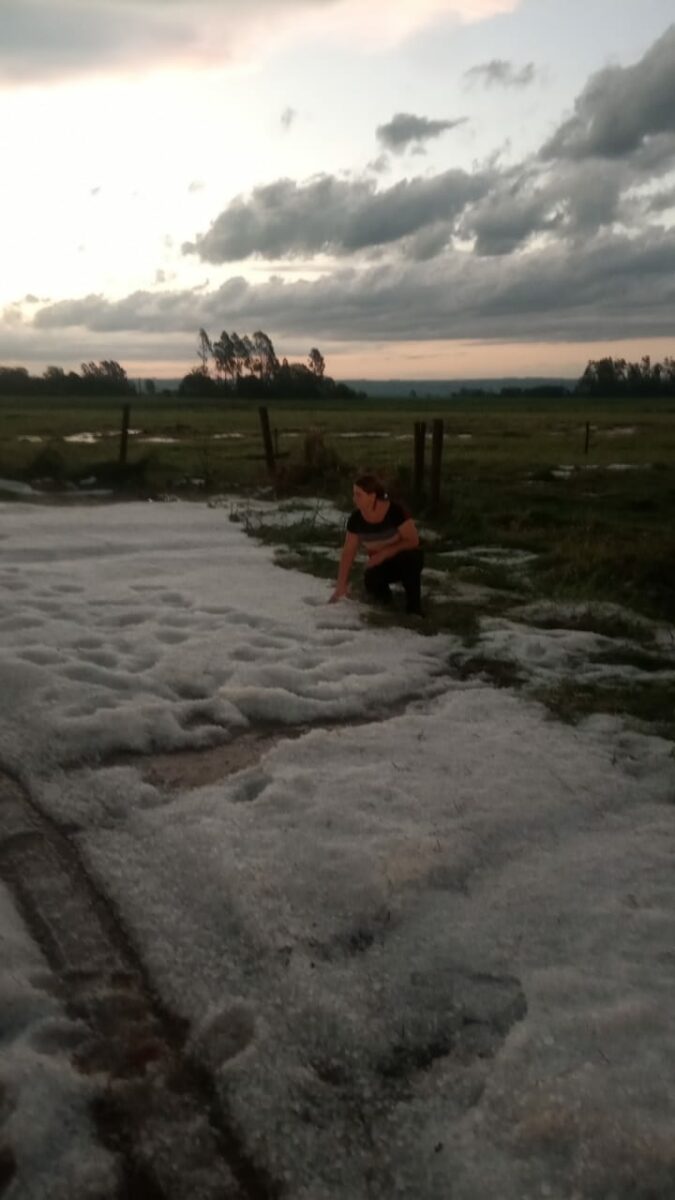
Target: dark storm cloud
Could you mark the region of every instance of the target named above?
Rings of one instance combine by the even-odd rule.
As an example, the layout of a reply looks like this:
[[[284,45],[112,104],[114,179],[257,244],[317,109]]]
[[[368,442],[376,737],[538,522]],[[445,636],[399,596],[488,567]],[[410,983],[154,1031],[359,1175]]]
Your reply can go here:
[[[279,277],[254,285],[239,277],[232,278],[215,291],[155,293],[142,290],[114,303],[95,295],[45,306],[34,318],[38,332],[82,327],[102,335],[128,330],[135,333],[182,334],[200,327],[259,326],[284,336],[314,336],[334,340],[449,338],[501,338],[522,341],[552,340],[556,341],[667,335],[672,332],[672,311],[675,300],[675,232],[656,231],[638,238],[607,235],[573,251],[561,245],[500,259],[484,258],[458,251],[421,262],[382,263],[362,271],[350,268],[334,271],[314,281],[283,282]]]
[[[574,118],[564,122],[538,155],[497,175],[489,192],[466,209],[457,226],[461,235],[474,238],[476,252],[482,255],[507,255],[523,249],[537,236],[544,236],[551,242],[584,242],[603,232],[630,228],[636,235],[647,230],[652,215],[669,209],[668,192],[650,202],[639,192],[675,167],[675,26],[658,40],[636,65],[626,68],[609,68],[593,76],[576,100]]]
[[[195,253],[204,261],[215,263],[238,261],[257,255],[272,259],[320,253],[344,254],[394,243],[441,221],[451,222],[469,202],[485,194],[490,185],[490,176],[484,173],[469,174],[461,170],[451,170],[429,178],[419,177],[399,182],[379,192],[372,178],[339,179],[332,175],[321,175],[301,185],[287,178],[256,188],[248,199],[237,198],[217,217],[208,231],[183,247],[185,253]]]
[[[212,263],[241,261],[254,256],[277,259],[324,254],[344,256],[357,252],[383,253],[386,247],[417,261],[445,253],[454,234],[473,241],[477,255],[503,256],[524,250],[535,238],[544,236],[550,242],[588,239],[603,231],[644,227],[659,207],[636,202],[632,194],[668,171],[675,160],[675,26],[633,67],[608,69],[593,77],[577,99],[575,118],[563,124],[538,155],[507,169],[496,163],[471,173],[458,170],[402,181],[379,191],[372,175],[343,179],[327,174],[299,184],[287,178],[255,188],[249,197],[237,197],[214,221],[209,230],[183,246],[184,251]],[[382,141],[398,148],[452,124],[401,114],[377,131]],[[630,154],[609,153],[619,146],[630,147]]]
[[[367,170],[377,175],[385,174],[389,170],[391,165],[389,156],[385,153],[382,153],[372,160],[367,165]]]
[[[656,194],[649,198],[646,206],[648,211],[660,213],[675,208],[675,186],[665,191]]]
[[[295,11],[330,7],[337,0],[256,0],[255,6],[244,0],[148,0],[0,0],[0,82],[36,82],[116,69],[145,70],[166,62],[224,60],[234,55],[253,27],[263,25],[270,37],[277,22]]]
[[[519,69],[506,60],[494,59],[488,62],[474,66],[464,73],[464,79],[469,83],[482,83],[487,87],[496,86],[521,88],[527,86],[533,82],[536,76],[535,63],[529,62]]]
[[[466,122],[466,118],[435,120],[406,113],[397,113],[389,123],[378,126],[376,132],[377,138],[386,149],[398,153],[402,152],[411,145],[418,149],[426,142]]]
[[[118,64],[132,65],[152,62],[192,39],[191,23],[185,9],[175,5],[175,12],[170,14],[156,2],[141,6],[109,0],[18,0],[3,0],[0,15],[0,82],[31,82],[85,73],[90,70],[108,69]]]
[[[672,156],[674,145],[671,135],[675,134],[675,24],[667,30],[636,64],[628,67],[613,66],[594,74],[576,101],[573,116],[562,124],[542,149],[544,157],[581,159],[594,156],[608,158],[630,156],[641,150],[649,140],[661,135],[661,156]]]
[[[636,183],[636,175],[625,164],[589,162],[583,164],[561,163],[542,171],[540,164],[531,162],[505,171],[487,195],[467,208],[458,225],[459,232],[465,237],[475,237],[475,251],[482,255],[508,255],[525,246],[532,237],[544,233],[560,239],[586,239],[617,223],[622,217],[622,194]]]

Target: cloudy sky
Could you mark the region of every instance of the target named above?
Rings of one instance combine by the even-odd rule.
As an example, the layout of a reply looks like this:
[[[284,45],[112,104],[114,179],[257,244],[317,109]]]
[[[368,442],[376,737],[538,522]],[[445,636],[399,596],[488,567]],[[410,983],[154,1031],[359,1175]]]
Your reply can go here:
[[[205,0],[0,0],[0,144],[4,169],[0,221],[0,362],[42,371],[49,363],[77,369],[83,360],[117,358],[132,376],[177,376],[195,364],[197,331],[269,332],[280,355],[301,359],[318,344],[334,377],[438,378],[518,374],[579,375],[588,358],[604,353],[663,356],[675,352],[675,34],[672,0],[368,0]]]

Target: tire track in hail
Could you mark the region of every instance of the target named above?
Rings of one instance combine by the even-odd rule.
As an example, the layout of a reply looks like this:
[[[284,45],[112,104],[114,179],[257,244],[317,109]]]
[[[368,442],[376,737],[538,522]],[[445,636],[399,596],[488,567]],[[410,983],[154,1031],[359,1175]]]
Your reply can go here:
[[[77,1020],[82,1036],[69,1053],[79,1071],[98,1075],[104,1083],[92,1110],[101,1142],[116,1155],[121,1176],[117,1195],[127,1200],[246,1200],[276,1200],[282,1189],[254,1164],[207,1075],[186,1053],[188,1023],[170,1014],[153,991],[140,960],[112,906],[93,883],[72,841],[32,802],[26,790],[14,779],[0,770],[0,873],[29,929],[42,950],[56,980],[57,991],[68,1014]]]

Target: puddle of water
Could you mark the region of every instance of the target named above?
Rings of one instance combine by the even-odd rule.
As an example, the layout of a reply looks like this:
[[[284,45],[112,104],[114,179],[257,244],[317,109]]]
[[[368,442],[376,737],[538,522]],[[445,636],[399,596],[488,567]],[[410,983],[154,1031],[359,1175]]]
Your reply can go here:
[[[0,478],[0,492],[5,492],[18,495],[33,495],[37,494],[33,488],[28,484],[21,481],[9,480]]]
[[[334,435],[339,438],[346,439],[373,438],[388,438],[392,435],[386,431],[360,431],[356,432],[345,432]]]
[[[162,444],[169,444],[178,443],[180,439],[168,436],[152,436],[148,437],[142,437],[138,438],[138,441],[143,443]]]
[[[608,465],[607,469],[613,471],[626,471],[646,469],[651,467],[652,463],[634,463],[630,464],[624,463],[614,463]]]

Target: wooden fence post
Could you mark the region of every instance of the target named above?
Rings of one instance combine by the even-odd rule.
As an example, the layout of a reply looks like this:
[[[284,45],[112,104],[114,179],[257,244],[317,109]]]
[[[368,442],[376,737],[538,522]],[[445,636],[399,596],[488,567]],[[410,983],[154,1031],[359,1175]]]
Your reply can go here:
[[[431,504],[433,509],[438,508],[440,502],[442,455],[443,451],[444,423],[442,418],[433,419],[432,436],[431,484]]]
[[[426,436],[426,422],[414,422],[414,462],[413,491],[414,495],[417,500],[421,498],[423,490],[424,468]]]
[[[585,433],[584,454],[588,455],[589,450],[590,432],[590,424],[587,420],[585,427]]]
[[[275,458],[268,412],[266,407],[261,406],[259,409],[259,413],[265,456],[268,470],[272,477],[275,473]]]
[[[127,458],[128,437],[130,421],[130,405],[124,405],[122,412],[122,422],[120,439],[119,460],[120,464],[126,464]]]

